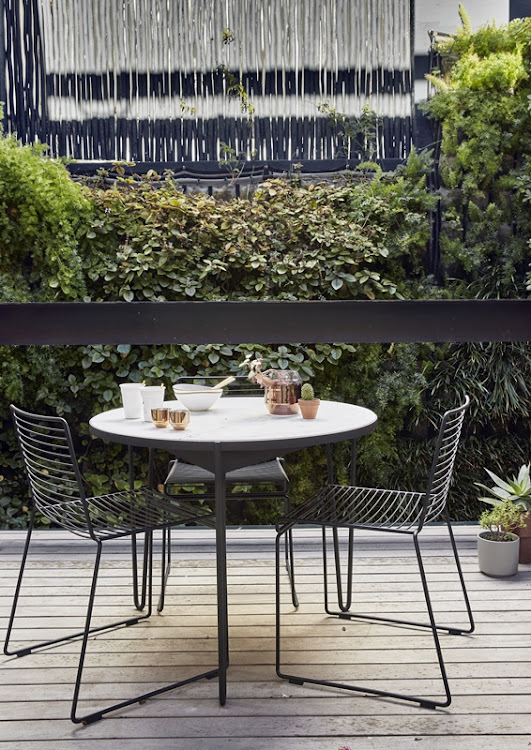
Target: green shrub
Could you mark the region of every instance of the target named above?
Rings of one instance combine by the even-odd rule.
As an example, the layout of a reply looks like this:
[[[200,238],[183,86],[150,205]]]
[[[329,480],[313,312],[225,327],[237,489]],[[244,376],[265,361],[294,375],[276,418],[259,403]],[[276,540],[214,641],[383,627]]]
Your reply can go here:
[[[531,92],[531,19],[516,20],[503,27],[487,25],[473,33],[465,13],[461,7],[463,26],[453,37],[438,44],[438,51],[442,55],[444,75],[430,77],[437,90],[425,107],[429,115],[440,123],[442,132],[440,170],[444,188],[441,247],[446,274],[446,284],[461,296],[502,297],[526,296],[526,276],[529,270],[529,249],[530,227],[525,189],[525,180],[531,152],[531,113],[529,105]]]
[[[62,301],[82,298],[85,292],[84,276],[78,251],[78,236],[81,226],[86,224],[89,215],[90,203],[83,189],[72,181],[64,165],[57,161],[45,158],[43,146],[23,146],[12,136],[2,136],[0,131],[0,301]]]
[[[112,189],[95,187],[93,191],[96,215],[86,239],[84,258],[90,297],[95,300],[272,299],[315,299],[390,298],[397,295],[415,296],[417,275],[423,269],[425,245],[430,234],[425,212],[434,204],[425,187],[425,174],[429,166],[427,160],[413,154],[407,167],[390,176],[379,173],[370,179],[355,176],[339,179],[336,183],[303,185],[296,180],[270,180],[258,186],[248,199],[223,201],[203,194],[184,195],[172,181],[155,175],[139,183],[132,178],[119,180]]]

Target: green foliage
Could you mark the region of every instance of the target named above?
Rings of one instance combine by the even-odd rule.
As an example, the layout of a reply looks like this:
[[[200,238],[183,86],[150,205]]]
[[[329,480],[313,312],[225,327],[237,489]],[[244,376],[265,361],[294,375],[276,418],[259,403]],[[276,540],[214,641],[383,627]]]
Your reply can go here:
[[[531,465],[529,463],[521,466],[517,476],[509,477],[505,480],[501,478],[488,469],[485,470],[494,482],[494,486],[488,487],[480,483],[475,484],[490,493],[491,497],[480,497],[479,500],[493,505],[497,505],[503,501],[509,500],[519,507],[523,508],[527,512],[531,511],[531,490],[530,469]]]
[[[376,151],[379,121],[375,112],[365,105],[359,117],[346,115],[340,112],[326,100],[318,104],[318,112],[326,115],[335,135],[334,152],[334,158],[351,158],[355,156],[365,161],[376,159]]]
[[[258,186],[249,199],[225,201],[201,194],[183,195],[170,179],[120,180],[112,190],[94,187],[95,218],[86,236],[84,263],[89,278],[88,291],[92,300],[275,299],[340,299],[415,296],[415,287],[407,278],[408,269],[418,273],[430,229],[424,217],[434,201],[425,188],[426,159],[413,154],[406,168],[393,175],[378,174],[373,178],[343,179],[333,184],[300,184],[298,180],[270,180]]]
[[[84,280],[78,250],[78,236],[81,224],[86,220],[90,204],[83,189],[72,182],[64,165],[54,160],[45,158],[43,145],[23,146],[12,136],[0,135],[0,301],[41,301],[79,299],[85,293]]]
[[[505,26],[487,25],[473,33],[462,9],[463,26],[453,37],[438,44],[444,74],[435,80],[437,91],[426,105],[427,113],[441,124],[442,134],[440,169],[444,187],[442,199],[443,215],[441,248],[450,287],[463,296],[517,297],[526,295],[526,276],[529,271],[529,243],[531,228],[526,208],[529,162],[531,151],[531,114],[529,106],[531,91],[531,19],[517,20]]]
[[[529,270],[531,179],[531,154],[529,97],[531,93],[531,19],[519,20],[502,27],[487,25],[473,33],[465,13],[461,8],[463,25],[453,37],[439,44],[443,73],[439,78],[436,92],[427,105],[427,112],[442,125],[440,173],[444,186],[441,197],[442,212],[441,249],[445,268],[444,291],[453,296],[473,298],[514,298],[526,296]],[[472,496],[475,481],[481,474],[486,461],[506,473],[506,466],[528,460],[530,434],[529,419],[531,396],[528,373],[531,367],[531,351],[528,344],[518,343],[463,344],[427,349],[425,372],[429,385],[427,402],[429,415],[434,422],[450,403],[459,401],[465,392],[471,396],[462,448],[457,458],[456,471],[460,481],[460,490],[451,494],[450,508],[454,517],[471,520],[476,517],[479,504]]]
[[[526,514],[525,510],[517,506],[509,500],[504,500],[489,510],[484,511],[479,518],[479,523],[481,527],[492,532],[488,539],[495,541],[511,541],[512,537],[511,534],[517,529],[525,526],[524,518]]]

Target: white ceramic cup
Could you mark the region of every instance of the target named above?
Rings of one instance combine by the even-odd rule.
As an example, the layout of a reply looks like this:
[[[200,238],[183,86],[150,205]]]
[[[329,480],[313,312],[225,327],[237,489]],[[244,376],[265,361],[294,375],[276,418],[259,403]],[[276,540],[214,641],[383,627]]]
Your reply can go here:
[[[142,417],[142,401],[140,393],[140,389],[143,388],[142,383],[122,383],[120,387],[124,412],[124,417],[127,419],[137,419]]]
[[[151,422],[151,409],[158,409],[162,408],[164,400],[165,390],[163,386],[147,386],[140,389],[140,394],[143,406],[143,419],[147,422]]]

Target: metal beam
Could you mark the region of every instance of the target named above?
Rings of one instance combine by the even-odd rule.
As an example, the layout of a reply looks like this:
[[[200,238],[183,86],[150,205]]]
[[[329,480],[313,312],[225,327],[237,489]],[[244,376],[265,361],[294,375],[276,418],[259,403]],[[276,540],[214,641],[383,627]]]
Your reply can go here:
[[[413,300],[397,301],[227,302],[53,303],[0,304],[0,345],[158,344],[319,343],[415,342],[472,342],[531,341],[531,300]]]
[[[0,116],[0,130],[6,130],[6,125],[7,121],[6,116],[7,94],[6,82],[7,70],[6,36],[5,27],[7,22],[5,4],[4,0],[0,0],[0,107],[3,111],[3,116]]]

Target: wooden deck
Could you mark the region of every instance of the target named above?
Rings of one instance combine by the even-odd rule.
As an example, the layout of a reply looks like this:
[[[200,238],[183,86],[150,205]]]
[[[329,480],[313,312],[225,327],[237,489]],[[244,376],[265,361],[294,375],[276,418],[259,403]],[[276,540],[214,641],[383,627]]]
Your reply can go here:
[[[258,528],[229,530],[229,606],[231,649],[227,706],[218,706],[217,680],[194,683],[111,715],[87,727],[73,725],[68,718],[79,645],[74,642],[19,658],[0,657],[0,746],[15,750],[45,749],[128,750],[337,750],[345,745],[353,750],[416,749],[436,750],[521,750],[531,747],[531,566],[522,566],[513,579],[492,580],[477,572],[475,527],[459,526],[455,529],[477,626],[473,636],[441,636],[453,697],[451,707],[432,711],[404,703],[296,684],[277,679],[274,667],[274,591],[273,530]],[[89,651],[86,688],[82,696],[91,707],[128,697],[164,680],[174,681],[177,670],[205,669],[216,664],[215,562],[213,532],[187,528],[174,533],[174,561],[165,610],[144,623],[93,638]],[[323,615],[318,532],[304,529],[298,537],[300,610],[292,610],[287,583],[284,587],[287,661],[334,675],[438,694],[432,645],[426,635],[410,629],[334,620]],[[28,588],[16,641],[34,642],[80,626],[88,592],[94,546],[61,532],[38,532],[28,574]],[[408,613],[422,612],[421,592],[408,540],[385,537],[370,545],[367,534],[361,538],[356,592],[360,611]],[[464,622],[442,527],[430,527],[424,547],[437,614],[455,624]],[[131,612],[130,560],[126,543],[115,543],[106,554],[96,610],[98,617],[120,618]],[[0,532],[0,636],[3,640],[24,537],[23,532]]]

